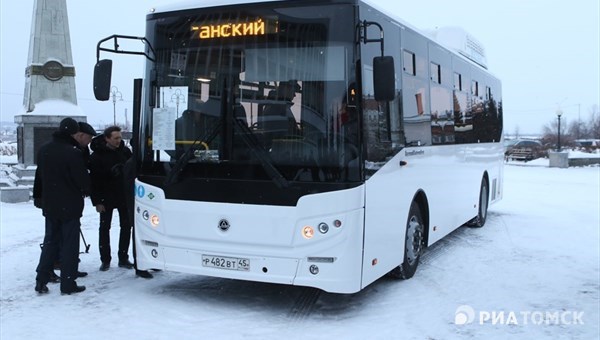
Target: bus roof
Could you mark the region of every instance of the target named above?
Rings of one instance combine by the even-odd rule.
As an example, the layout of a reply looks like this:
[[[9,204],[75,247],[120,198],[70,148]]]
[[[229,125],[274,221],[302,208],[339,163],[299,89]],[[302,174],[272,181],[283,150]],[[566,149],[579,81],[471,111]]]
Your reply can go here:
[[[189,9],[197,8],[212,7],[241,4],[269,2],[281,1],[283,0],[199,0],[183,0],[181,1],[175,1],[168,4],[154,7],[150,9],[150,13],[158,13]]]

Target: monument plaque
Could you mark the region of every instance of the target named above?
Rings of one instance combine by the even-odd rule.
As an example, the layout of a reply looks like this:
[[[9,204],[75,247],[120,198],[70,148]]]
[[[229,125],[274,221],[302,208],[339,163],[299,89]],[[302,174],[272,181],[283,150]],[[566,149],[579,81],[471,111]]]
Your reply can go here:
[[[60,80],[63,76],[63,68],[62,64],[56,61],[47,61],[43,66],[43,74],[46,78],[47,79],[51,81],[55,81]]]

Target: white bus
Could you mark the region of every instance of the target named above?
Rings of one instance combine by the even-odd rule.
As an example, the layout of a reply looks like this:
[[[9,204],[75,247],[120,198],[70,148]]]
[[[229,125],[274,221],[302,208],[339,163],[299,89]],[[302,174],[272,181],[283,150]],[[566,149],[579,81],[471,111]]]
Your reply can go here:
[[[110,84],[110,60],[99,60],[100,52],[132,53],[119,50],[118,39],[134,38],[145,41],[146,62],[144,81],[136,81],[142,99],[136,111],[133,146],[136,160],[135,203],[135,243],[138,269],[157,269],[226,278],[313,287],[336,293],[356,293],[384,275],[412,278],[424,249],[465,223],[483,227],[489,205],[501,199],[503,167],[501,83],[487,71],[482,47],[468,34],[455,34],[452,29],[424,34],[363,0],[234,1],[188,2],[155,9],[148,14],[145,38],[116,36],[113,50],[99,47],[95,78],[96,97],[106,101]],[[437,41],[445,36],[453,37],[447,46]]]

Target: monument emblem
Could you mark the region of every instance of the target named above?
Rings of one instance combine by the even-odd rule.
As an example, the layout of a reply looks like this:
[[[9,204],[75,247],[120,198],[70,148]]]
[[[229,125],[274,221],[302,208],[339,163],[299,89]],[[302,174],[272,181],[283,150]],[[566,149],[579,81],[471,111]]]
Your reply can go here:
[[[55,81],[60,80],[63,76],[63,67],[61,63],[56,61],[49,61],[44,64],[42,68],[43,70],[43,74],[46,78],[47,79],[51,81]]]

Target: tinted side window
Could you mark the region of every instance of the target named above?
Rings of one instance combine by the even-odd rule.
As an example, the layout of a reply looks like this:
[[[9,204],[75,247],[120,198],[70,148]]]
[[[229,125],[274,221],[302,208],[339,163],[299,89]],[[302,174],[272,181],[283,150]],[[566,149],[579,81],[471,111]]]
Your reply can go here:
[[[405,73],[412,75],[416,75],[416,61],[415,54],[409,51],[404,50],[403,55],[403,69]]]
[[[462,91],[462,75],[459,73],[454,73],[454,88],[455,90]]]

